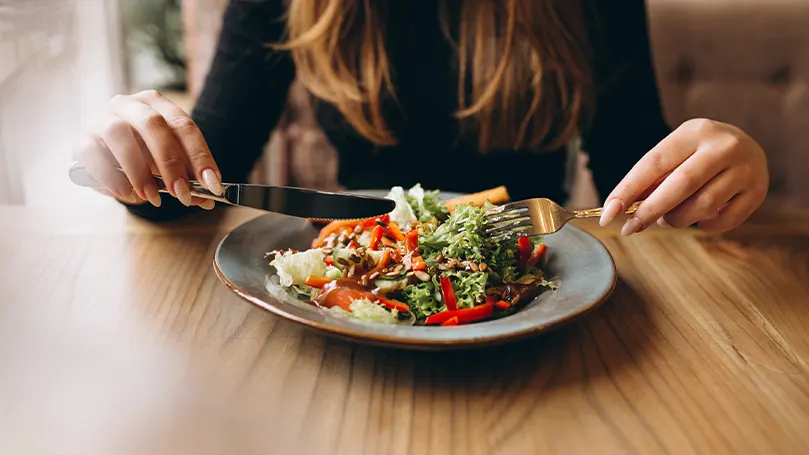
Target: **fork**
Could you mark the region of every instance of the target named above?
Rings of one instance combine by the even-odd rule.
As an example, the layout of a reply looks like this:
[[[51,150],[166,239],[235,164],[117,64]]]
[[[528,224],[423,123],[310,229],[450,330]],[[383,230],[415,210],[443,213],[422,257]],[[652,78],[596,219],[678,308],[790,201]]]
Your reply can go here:
[[[520,236],[534,236],[551,234],[561,229],[568,221],[575,219],[600,217],[603,211],[603,207],[585,210],[567,210],[549,199],[543,198],[535,198],[515,202],[495,207],[487,212],[486,233],[495,240],[502,240],[514,238]],[[640,201],[631,205],[624,213],[633,214],[640,205]]]

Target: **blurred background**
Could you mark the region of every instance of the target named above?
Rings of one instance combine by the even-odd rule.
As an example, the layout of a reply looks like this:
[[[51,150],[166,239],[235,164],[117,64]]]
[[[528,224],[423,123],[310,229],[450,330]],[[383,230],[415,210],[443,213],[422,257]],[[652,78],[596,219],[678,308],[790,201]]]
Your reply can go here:
[[[88,129],[103,115],[110,96],[156,87],[190,111],[215,49],[221,15],[228,0],[3,0],[0,9],[0,204],[36,203],[39,193],[44,201],[54,197],[42,182],[62,181],[80,132]],[[809,64],[809,0],[648,0],[655,60],[667,117],[674,127],[687,118],[705,116],[737,124],[757,138],[769,154],[772,177],[772,199],[794,203],[804,201],[809,191]],[[336,189],[336,157],[317,126],[303,88],[297,86],[291,91],[287,113],[268,144],[267,152],[252,178],[260,182]],[[596,202],[582,155],[570,205],[583,206]],[[67,198],[75,190],[66,188],[62,195]]]

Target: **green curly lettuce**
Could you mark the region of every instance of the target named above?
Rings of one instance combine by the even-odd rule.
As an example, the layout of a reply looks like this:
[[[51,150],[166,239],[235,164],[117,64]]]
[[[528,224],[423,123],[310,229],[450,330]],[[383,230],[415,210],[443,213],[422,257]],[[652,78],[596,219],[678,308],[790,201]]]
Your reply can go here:
[[[417,184],[410,189],[405,197],[406,200],[411,207],[416,217],[421,222],[426,222],[435,219],[443,220],[449,215],[449,211],[442,201],[438,190],[432,191],[425,191],[420,184]]]
[[[455,212],[443,223],[437,226],[433,224],[423,224],[419,244],[428,263],[434,262],[439,253],[444,257],[487,264],[489,281],[493,285],[511,282],[515,280],[517,273],[518,257],[517,253],[516,240],[504,241],[495,241],[486,236],[485,230],[486,222],[486,207],[477,207],[469,205],[460,205],[455,208]]]

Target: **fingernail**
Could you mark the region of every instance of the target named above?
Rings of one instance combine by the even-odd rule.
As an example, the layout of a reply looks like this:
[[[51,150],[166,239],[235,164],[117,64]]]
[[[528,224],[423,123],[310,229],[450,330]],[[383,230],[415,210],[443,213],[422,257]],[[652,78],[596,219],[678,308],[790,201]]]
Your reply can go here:
[[[211,169],[205,169],[202,173],[202,179],[206,186],[208,190],[218,196],[221,196],[223,189],[219,178],[217,174]]]
[[[121,197],[120,199],[130,204],[136,204],[140,202],[141,201],[139,197],[134,189],[132,189],[130,193],[127,195]]]
[[[604,227],[614,220],[617,215],[623,210],[623,203],[618,199],[612,199],[607,203],[602,212],[599,222],[600,226]]]
[[[667,228],[671,227],[669,223],[663,218],[661,217],[662,218],[658,219],[657,224],[662,227]]]
[[[213,210],[215,207],[215,201],[211,200],[206,200],[206,201],[200,204],[199,203],[199,207],[205,210]]]
[[[643,226],[642,222],[638,217],[632,216],[624,225],[621,231],[621,236],[629,236],[639,231]]]
[[[182,204],[186,206],[191,206],[192,201],[189,184],[185,179],[179,178],[181,179],[176,180],[173,186],[177,199],[179,199]]]
[[[144,192],[146,196],[148,201],[155,207],[161,207],[161,198],[158,190],[156,185],[152,182],[144,186]]]

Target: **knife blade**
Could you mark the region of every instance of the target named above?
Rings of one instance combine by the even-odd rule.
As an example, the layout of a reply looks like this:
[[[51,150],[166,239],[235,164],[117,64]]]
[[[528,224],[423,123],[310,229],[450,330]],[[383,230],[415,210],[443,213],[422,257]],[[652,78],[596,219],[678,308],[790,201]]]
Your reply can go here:
[[[291,187],[233,183],[222,183],[223,194],[218,196],[210,192],[197,181],[190,180],[192,196],[212,200],[230,205],[248,207],[313,220],[357,219],[370,218],[391,212],[395,206],[395,202],[389,199],[346,193],[337,193]],[[79,186],[98,189],[104,189],[103,185],[99,183],[81,163],[74,163],[69,170],[69,178]],[[159,192],[168,193],[161,176],[153,176]],[[119,172],[124,173],[120,168],[115,168]]]

